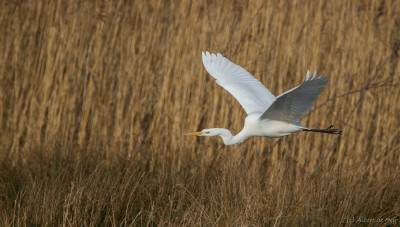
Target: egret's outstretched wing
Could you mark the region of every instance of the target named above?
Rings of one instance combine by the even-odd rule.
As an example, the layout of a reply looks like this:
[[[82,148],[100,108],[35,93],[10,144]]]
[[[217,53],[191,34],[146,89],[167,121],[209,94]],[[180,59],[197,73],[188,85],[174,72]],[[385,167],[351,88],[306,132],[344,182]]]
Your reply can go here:
[[[217,83],[234,96],[248,114],[257,112],[262,113],[275,101],[275,96],[259,81],[243,68],[224,57],[219,52],[217,55],[211,54],[207,51],[206,53],[202,52],[203,64],[210,75],[215,78]]]
[[[261,119],[267,119],[299,123],[300,120],[304,115],[313,105],[319,95],[324,89],[328,85],[328,80],[327,76],[321,76],[316,77],[316,71],[309,79],[309,71],[307,71],[307,75],[305,79],[302,84],[283,93],[277,97],[275,102],[265,111],[261,117]]]

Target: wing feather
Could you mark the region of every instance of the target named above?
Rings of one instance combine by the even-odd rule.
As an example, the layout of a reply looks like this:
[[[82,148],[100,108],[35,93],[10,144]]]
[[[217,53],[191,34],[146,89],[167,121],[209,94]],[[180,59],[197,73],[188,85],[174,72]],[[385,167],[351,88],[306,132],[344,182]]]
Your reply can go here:
[[[321,76],[316,77],[316,72],[314,72],[310,79],[309,74],[309,70],[305,79],[302,84],[283,93],[277,97],[275,102],[265,111],[261,117],[261,119],[267,119],[283,121],[293,122],[298,124],[304,115],[314,104],[317,98],[327,85],[328,84],[328,80],[327,76]]]
[[[209,74],[216,79],[216,83],[232,94],[245,110],[248,115],[252,113],[263,113],[275,100],[275,96],[259,81],[243,68],[224,57],[219,52],[217,55],[211,54],[207,51],[206,53],[202,52],[203,65]]]

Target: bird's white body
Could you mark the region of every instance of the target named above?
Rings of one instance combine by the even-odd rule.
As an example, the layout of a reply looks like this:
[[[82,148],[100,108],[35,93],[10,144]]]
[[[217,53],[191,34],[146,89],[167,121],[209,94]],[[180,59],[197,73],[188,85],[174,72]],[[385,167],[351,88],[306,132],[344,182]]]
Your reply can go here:
[[[302,131],[305,127],[291,123],[286,122],[267,119],[260,120],[261,114],[251,114],[246,117],[244,127],[242,131],[247,131],[254,134],[253,136],[274,137],[280,137],[288,135],[298,131]]]
[[[306,79],[298,86],[287,91],[276,97],[260,82],[244,69],[230,61],[219,53],[216,55],[202,52],[204,66],[211,76],[215,78],[217,83],[224,88],[235,97],[242,106],[248,115],[245,120],[243,130],[236,135],[234,137],[228,129],[218,128],[205,129],[199,132],[191,133],[187,135],[210,136],[220,136],[226,145],[230,145],[239,143],[252,136],[275,137],[282,137],[300,131],[311,131],[335,134],[342,132],[332,128],[326,130],[312,129],[303,126],[299,123],[302,117],[313,105],[319,95],[327,85],[328,81],[327,76],[317,76],[315,71],[311,78],[308,70]]]
[[[245,120],[243,129],[237,135],[233,136],[230,131],[226,129],[219,128],[205,129],[211,133],[207,134],[203,134],[203,136],[219,136],[222,138],[225,145],[231,145],[239,143],[252,136],[269,137],[280,137],[284,136],[289,135],[295,132],[301,131],[308,128],[303,126],[290,123],[282,121],[270,120],[268,119],[260,120],[261,113],[255,113],[247,116]]]

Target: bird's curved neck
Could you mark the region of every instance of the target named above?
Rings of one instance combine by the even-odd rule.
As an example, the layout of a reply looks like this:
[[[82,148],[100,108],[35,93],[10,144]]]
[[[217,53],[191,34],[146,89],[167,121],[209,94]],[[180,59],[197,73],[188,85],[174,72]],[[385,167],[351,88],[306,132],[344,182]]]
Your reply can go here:
[[[229,130],[225,129],[224,132],[219,135],[222,139],[225,145],[233,145],[239,143],[243,141],[249,137],[243,130],[234,136],[232,134]]]

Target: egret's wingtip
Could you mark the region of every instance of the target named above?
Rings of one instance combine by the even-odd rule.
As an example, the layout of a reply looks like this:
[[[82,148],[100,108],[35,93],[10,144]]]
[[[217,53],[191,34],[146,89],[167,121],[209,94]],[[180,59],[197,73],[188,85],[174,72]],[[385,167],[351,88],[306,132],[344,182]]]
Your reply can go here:
[[[316,72],[317,74],[316,69],[313,74],[311,79],[315,79],[316,77]]]

